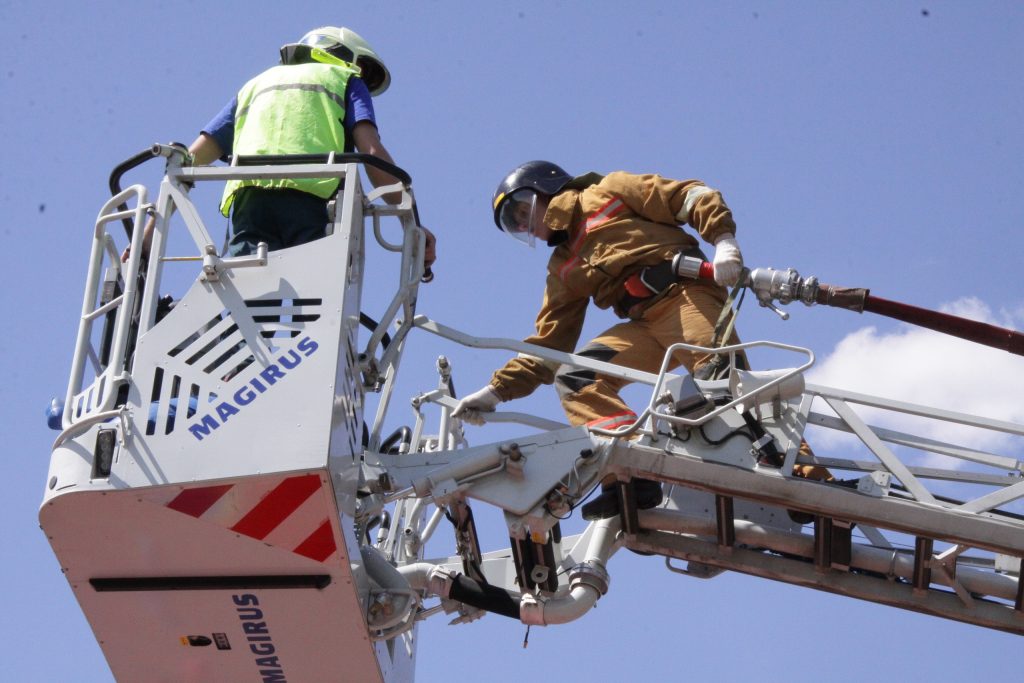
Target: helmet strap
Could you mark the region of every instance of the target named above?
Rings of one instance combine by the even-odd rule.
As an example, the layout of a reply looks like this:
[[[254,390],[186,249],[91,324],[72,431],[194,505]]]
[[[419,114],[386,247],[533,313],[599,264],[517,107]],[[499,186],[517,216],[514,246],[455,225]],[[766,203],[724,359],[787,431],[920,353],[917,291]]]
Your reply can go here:
[[[567,231],[563,230],[554,230],[546,242],[548,246],[554,248],[566,242],[569,236]]]
[[[310,50],[310,55],[313,61],[335,66],[341,66],[359,72],[358,68],[353,64],[342,59],[321,48],[312,47]]]

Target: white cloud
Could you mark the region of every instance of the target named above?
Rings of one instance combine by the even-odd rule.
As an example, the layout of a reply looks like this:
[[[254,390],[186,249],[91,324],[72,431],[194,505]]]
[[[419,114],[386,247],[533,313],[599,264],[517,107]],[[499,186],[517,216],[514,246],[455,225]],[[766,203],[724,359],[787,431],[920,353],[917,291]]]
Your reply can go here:
[[[929,406],[987,418],[1024,424],[1024,357],[921,328],[908,326],[884,333],[872,326],[860,329],[846,336],[827,357],[808,373],[808,381],[816,384]],[[1020,445],[1020,439],[1011,439],[1001,434],[947,425],[929,421],[923,431],[921,421],[904,415],[871,413],[870,423],[981,449],[1002,449]],[[975,298],[964,298],[942,307],[944,312],[1005,327],[1019,327],[1024,307],[996,316],[985,303]]]

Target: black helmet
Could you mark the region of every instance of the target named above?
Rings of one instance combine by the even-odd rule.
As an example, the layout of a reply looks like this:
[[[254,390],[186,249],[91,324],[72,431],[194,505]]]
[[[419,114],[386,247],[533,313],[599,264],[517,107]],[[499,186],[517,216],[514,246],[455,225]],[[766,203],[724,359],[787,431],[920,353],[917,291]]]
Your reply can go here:
[[[495,223],[499,230],[505,231],[501,224],[500,213],[502,206],[509,197],[519,190],[530,190],[534,192],[550,196],[558,193],[574,178],[556,164],[546,161],[537,160],[521,164],[508,174],[499,184],[493,196],[492,205]]]

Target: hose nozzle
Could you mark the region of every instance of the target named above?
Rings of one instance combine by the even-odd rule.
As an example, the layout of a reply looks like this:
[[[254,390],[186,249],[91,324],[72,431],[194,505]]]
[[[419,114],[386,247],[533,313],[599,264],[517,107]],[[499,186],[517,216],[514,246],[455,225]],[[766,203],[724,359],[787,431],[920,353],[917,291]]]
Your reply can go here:
[[[772,304],[776,301],[784,305],[788,304],[794,301],[800,301],[809,306],[815,304],[819,286],[817,277],[800,278],[799,272],[792,268],[783,271],[770,268],[755,268],[750,274],[747,284],[753,292],[762,306],[773,308]]]

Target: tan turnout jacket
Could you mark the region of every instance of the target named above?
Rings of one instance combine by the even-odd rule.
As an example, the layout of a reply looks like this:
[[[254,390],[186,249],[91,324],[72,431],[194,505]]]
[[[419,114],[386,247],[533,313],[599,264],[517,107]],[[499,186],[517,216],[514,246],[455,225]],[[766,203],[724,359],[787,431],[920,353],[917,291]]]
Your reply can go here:
[[[658,176],[613,172],[583,190],[567,189],[552,197],[543,221],[553,231],[565,231],[568,238],[555,249],[549,261],[543,304],[536,320],[536,333],[524,341],[560,351],[572,352],[577,345],[590,299],[601,309],[613,308],[621,318],[626,314],[616,305],[624,295],[623,282],[642,268],[663,262],[678,252],[696,246],[698,241],[679,226],[688,223],[710,245],[723,234],[736,232],[734,220],[720,193],[697,180],[677,181]],[[529,395],[538,385],[552,383],[556,367],[529,356],[519,355],[493,374],[491,386],[503,401]]]

